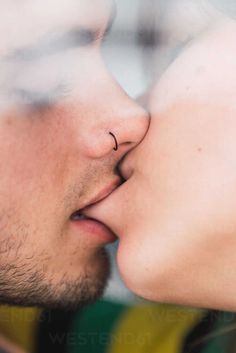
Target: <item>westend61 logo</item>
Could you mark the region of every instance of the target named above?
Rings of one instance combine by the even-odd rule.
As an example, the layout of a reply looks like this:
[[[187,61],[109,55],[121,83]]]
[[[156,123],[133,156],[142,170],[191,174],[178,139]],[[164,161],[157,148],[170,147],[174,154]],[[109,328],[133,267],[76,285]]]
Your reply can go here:
[[[133,332],[117,333],[110,334],[106,333],[99,333],[93,332],[89,333],[85,333],[69,332],[71,333],[55,334],[51,334],[49,335],[52,343],[55,344],[80,345],[78,346],[95,345],[106,345],[118,343],[128,345],[145,345],[151,343],[151,334],[149,333],[141,334],[137,334]]]

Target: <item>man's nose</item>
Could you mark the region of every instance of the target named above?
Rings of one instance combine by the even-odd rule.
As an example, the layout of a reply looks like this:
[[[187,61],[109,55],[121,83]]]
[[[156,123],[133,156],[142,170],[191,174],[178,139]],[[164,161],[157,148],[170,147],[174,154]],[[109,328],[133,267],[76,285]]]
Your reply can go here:
[[[83,135],[83,145],[85,149],[84,152],[88,158],[99,159],[115,153],[118,159],[122,158],[122,156],[141,142],[147,132],[149,125],[149,115],[143,108],[130,98],[120,88],[117,89],[115,94],[107,92],[107,93],[99,103],[97,100],[97,107],[94,106],[94,117],[91,117],[91,121],[87,121],[87,128],[83,130],[86,131]]]

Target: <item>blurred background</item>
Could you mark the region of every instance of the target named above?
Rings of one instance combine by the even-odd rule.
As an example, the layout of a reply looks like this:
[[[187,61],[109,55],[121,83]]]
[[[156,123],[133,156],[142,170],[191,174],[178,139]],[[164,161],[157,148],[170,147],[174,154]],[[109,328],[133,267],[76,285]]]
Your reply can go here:
[[[104,45],[103,51],[106,62],[115,77],[120,84],[130,96],[135,97],[139,96],[145,89],[147,83],[147,79],[143,69],[143,55],[145,55],[142,47],[138,41],[138,31],[140,24],[140,12],[142,0],[131,0],[127,1],[117,1],[117,16],[112,30]]]

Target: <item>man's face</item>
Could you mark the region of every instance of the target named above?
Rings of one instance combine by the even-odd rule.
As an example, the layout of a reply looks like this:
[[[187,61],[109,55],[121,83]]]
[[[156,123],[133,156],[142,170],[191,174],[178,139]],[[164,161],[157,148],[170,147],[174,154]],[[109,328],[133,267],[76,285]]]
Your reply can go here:
[[[81,219],[75,212],[106,196],[120,181],[114,170],[120,159],[143,138],[148,126],[148,120],[144,111],[129,99],[108,73],[101,57],[100,49],[104,34],[110,25],[114,10],[113,4],[108,0],[60,0],[59,4],[54,0],[24,0],[20,4],[15,0],[2,0],[0,6],[3,20],[0,25],[0,63],[1,67],[0,90],[0,168],[1,172],[0,185],[0,301],[10,303],[59,307],[74,307],[97,297],[104,287],[109,271],[109,265],[103,246],[115,239],[110,231],[97,222]],[[114,151],[115,141],[110,132],[114,133],[119,143],[119,151]]]

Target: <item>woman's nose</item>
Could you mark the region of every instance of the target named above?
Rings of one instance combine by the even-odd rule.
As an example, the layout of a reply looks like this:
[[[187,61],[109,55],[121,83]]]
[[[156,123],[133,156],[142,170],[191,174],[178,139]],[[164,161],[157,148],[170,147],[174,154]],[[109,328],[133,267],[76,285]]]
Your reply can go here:
[[[96,112],[89,122],[87,120],[87,125],[86,132],[83,136],[83,144],[87,157],[92,158],[104,158],[114,152],[119,159],[130,150],[139,144],[144,137],[149,127],[149,114],[140,106],[134,101],[128,97],[125,93],[120,91],[115,96],[107,94],[100,103],[97,100],[97,107]]]

